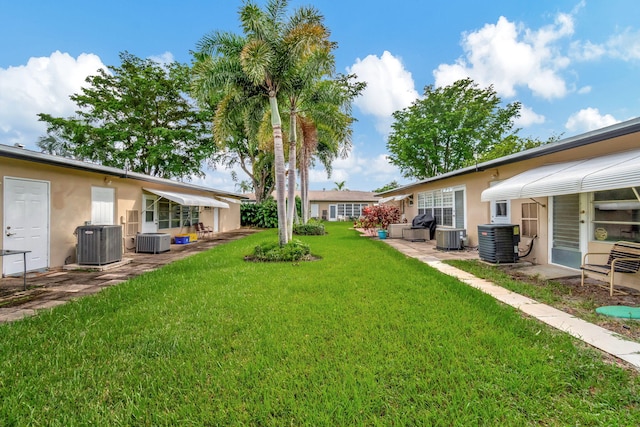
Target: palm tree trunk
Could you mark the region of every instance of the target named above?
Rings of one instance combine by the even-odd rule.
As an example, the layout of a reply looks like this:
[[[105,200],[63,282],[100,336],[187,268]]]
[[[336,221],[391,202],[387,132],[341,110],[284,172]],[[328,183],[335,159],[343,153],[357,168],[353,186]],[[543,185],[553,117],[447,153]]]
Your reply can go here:
[[[296,138],[296,126],[297,124],[296,119],[295,104],[292,104],[290,114],[290,124],[289,159],[288,182],[288,194],[287,217],[287,228],[289,241],[292,239],[294,215],[296,206],[295,199],[296,175],[296,147],[297,143]]]
[[[285,169],[284,152],[281,123],[275,91],[270,91],[269,96],[274,143],[274,156],[275,170],[276,192],[277,209],[278,217],[278,228],[279,244],[282,246],[288,243],[288,237],[286,215],[285,192]]]
[[[300,158],[301,158],[299,167],[300,181],[301,212],[302,222],[305,225],[308,221],[309,217],[308,196],[307,185],[308,181],[307,172],[308,168],[307,159],[307,155],[305,143],[302,143],[300,151]]]

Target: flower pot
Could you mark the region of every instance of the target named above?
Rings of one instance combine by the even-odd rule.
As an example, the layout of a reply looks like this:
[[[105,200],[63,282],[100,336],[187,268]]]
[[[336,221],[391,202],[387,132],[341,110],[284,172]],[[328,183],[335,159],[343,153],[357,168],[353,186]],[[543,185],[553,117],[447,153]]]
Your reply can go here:
[[[387,231],[385,230],[378,230],[378,237],[381,239],[386,239],[387,237]]]

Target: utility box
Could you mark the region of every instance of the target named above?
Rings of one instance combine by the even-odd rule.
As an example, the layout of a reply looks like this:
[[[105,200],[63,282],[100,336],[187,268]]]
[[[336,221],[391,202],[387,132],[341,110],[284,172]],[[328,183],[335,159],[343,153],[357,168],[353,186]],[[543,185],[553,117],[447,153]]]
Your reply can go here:
[[[78,264],[83,265],[102,265],[120,261],[122,260],[122,248],[123,244],[122,239],[122,227],[119,225],[85,225],[76,228],[77,241],[76,252]]]
[[[460,228],[449,228],[438,227],[436,230],[436,249],[443,250],[459,250],[463,249],[463,238],[466,237],[466,229]]]
[[[136,252],[141,253],[149,253],[156,254],[168,251],[170,250],[171,236],[165,233],[141,233],[136,236]]]
[[[520,239],[519,225],[509,224],[487,224],[478,226],[479,252],[480,259],[491,263],[516,263],[519,259],[518,246]]]

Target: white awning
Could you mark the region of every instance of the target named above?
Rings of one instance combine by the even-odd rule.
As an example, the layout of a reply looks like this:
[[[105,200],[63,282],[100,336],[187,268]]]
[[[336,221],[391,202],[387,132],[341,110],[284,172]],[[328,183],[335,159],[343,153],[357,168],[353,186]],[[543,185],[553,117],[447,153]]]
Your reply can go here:
[[[633,150],[595,158],[547,165],[526,171],[483,191],[481,195],[481,201],[528,198],[542,197],[626,188],[640,186],[640,150]]]
[[[183,193],[163,191],[157,190],[155,189],[143,188],[144,190],[154,194],[185,206],[203,206],[223,208],[229,208],[228,204],[210,197],[187,194]]]
[[[377,203],[381,204],[392,201],[400,201],[405,199],[411,196],[410,194],[401,194],[403,195],[391,196],[379,199]]]
[[[220,199],[231,203],[240,204],[242,203],[242,201],[238,199],[226,197],[220,196],[216,196]]]

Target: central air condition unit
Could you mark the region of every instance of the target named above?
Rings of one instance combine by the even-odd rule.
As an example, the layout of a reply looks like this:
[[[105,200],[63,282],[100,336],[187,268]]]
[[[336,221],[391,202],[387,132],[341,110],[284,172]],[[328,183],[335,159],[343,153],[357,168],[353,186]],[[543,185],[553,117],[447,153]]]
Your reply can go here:
[[[76,231],[77,239],[77,262],[81,265],[102,265],[120,261],[122,260],[122,227],[118,225],[87,225],[77,227]]]
[[[489,224],[485,225],[478,225],[479,255],[480,259],[492,263],[513,263],[518,262],[519,258],[518,247],[520,240],[519,226],[512,224]]]
[[[171,237],[169,234],[161,233],[145,233],[136,235],[136,252],[141,253],[151,253],[156,254],[168,251],[170,250]]]
[[[458,228],[436,228],[436,249],[443,250],[459,250],[463,249],[463,239],[466,235],[466,229]]]

